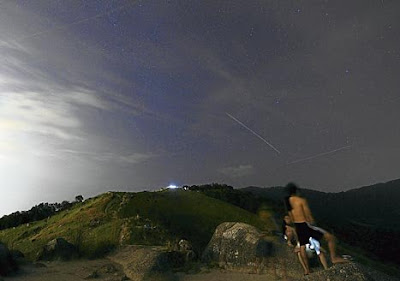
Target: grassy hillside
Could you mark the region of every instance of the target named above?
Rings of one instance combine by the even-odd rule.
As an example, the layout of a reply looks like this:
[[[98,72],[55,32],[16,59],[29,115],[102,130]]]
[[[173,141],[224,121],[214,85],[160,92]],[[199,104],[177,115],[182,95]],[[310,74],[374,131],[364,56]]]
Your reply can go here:
[[[10,248],[21,250],[29,259],[35,259],[41,248],[49,241],[60,236],[77,246],[82,256],[91,257],[96,257],[121,244],[134,244],[165,245],[178,239],[185,238],[192,242],[195,250],[200,251],[205,247],[212,235],[217,225],[226,221],[238,221],[248,223],[263,229],[273,229],[273,224],[271,220],[262,220],[256,215],[237,207],[216,199],[208,197],[198,192],[178,190],[169,190],[160,192],[123,193],[117,192],[107,193],[77,204],[73,208],[59,213],[47,219],[13,228],[0,231],[0,241],[6,243]]]

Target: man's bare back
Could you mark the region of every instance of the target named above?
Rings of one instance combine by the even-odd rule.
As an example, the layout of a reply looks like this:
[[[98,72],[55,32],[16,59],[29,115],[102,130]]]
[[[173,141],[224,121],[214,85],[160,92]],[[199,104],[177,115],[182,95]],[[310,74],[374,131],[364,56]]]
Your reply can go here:
[[[312,218],[311,212],[308,206],[307,200],[296,195],[293,195],[289,197],[289,202],[292,208],[289,212],[290,215],[293,222],[298,223],[306,222],[313,223],[314,221],[313,216]]]

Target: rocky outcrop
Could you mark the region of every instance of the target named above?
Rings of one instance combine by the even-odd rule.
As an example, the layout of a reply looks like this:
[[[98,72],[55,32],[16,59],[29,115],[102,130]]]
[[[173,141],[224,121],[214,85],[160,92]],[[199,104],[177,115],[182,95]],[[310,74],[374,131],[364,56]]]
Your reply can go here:
[[[227,222],[219,225],[216,229],[212,238],[203,254],[202,261],[209,262],[217,262],[220,266],[227,267],[239,267],[248,266],[255,262],[257,258],[268,257],[272,257],[274,249],[272,242],[262,238],[262,235],[259,230],[252,226],[243,223]]]
[[[302,279],[304,281],[340,281],[344,280],[349,281],[392,281],[399,280],[398,278],[392,277],[380,272],[378,272],[367,267],[352,262],[347,264],[338,264],[331,267],[327,270],[322,270],[311,274],[307,276]]]
[[[356,264],[352,263],[353,264],[340,265],[336,265],[332,267],[327,270],[320,271],[313,273],[308,276],[304,277],[303,280],[322,281],[327,281],[325,280],[334,281],[339,281],[343,280],[350,281],[375,281],[367,273],[362,271]]]
[[[236,222],[227,222],[219,225],[216,229],[211,239],[202,256],[202,260],[206,262],[216,262],[220,265],[226,267],[233,267],[249,265],[259,258],[265,258],[275,256],[276,247],[274,247],[274,241],[269,238],[264,236],[258,229],[248,224]]]
[[[174,251],[166,251],[165,248],[161,247],[141,246],[131,245],[122,249],[110,257],[111,260],[123,266],[126,276],[133,280],[141,281],[144,280],[153,280],[160,276],[163,276],[163,280],[168,280],[168,277],[172,268],[180,267],[184,265],[184,257],[181,253]]]
[[[16,261],[13,259],[11,254],[7,247],[4,244],[0,243],[0,276],[5,276],[17,270],[18,268]]]
[[[220,267],[227,269],[252,273],[269,274],[278,277],[287,277],[290,275],[295,275],[301,272],[301,267],[293,250],[281,243],[277,237],[267,236],[253,226],[244,223],[234,222],[221,223],[217,228],[202,256],[202,260],[207,263],[216,264]]]
[[[38,260],[69,260],[79,257],[78,252],[75,246],[67,241],[63,238],[57,238],[53,240],[52,240],[44,246],[42,250],[38,253]]]

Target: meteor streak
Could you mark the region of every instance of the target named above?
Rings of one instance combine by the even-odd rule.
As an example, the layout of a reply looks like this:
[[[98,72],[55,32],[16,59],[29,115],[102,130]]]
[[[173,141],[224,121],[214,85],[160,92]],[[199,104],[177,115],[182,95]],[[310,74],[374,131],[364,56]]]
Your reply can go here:
[[[264,142],[279,154],[282,153],[277,149],[270,143],[261,136],[255,132],[247,126],[244,124],[239,120],[230,114],[226,112],[226,113],[228,116],[229,117],[235,121],[243,127],[249,131],[254,135],[260,139]]]
[[[352,145],[343,147],[330,151],[314,155],[306,158],[300,159],[287,163],[287,165],[293,164],[309,160],[319,157],[334,153],[336,152],[350,148]]]

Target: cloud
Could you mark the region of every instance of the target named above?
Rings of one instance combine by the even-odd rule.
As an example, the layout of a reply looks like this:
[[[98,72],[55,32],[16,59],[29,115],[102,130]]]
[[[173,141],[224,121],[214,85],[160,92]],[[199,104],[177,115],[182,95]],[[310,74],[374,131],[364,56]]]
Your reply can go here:
[[[91,159],[92,161],[103,162],[111,162],[121,164],[138,164],[146,161],[157,156],[157,155],[151,153],[127,152],[129,153],[115,152],[102,152],[84,151],[68,149],[59,149],[55,155],[62,154],[66,154],[71,155],[77,157],[82,157],[87,159]]]
[[[118,159],[119,161],[131,164],[135,164],[143,162],[155,156],[152,154],[134,153],[133,154],[127,155],[122,155],[118,157]]]
[[[219,171],[219,172],[227,176],[234,178],[242,177],[250,175],[254,173],[254,169],[252,165],[241,165],[237,166],[221,168]]]
[[[21,163],[26,171],[33,171],[35,167],[42,167],[33,177],[52,177],[47,171],[53,169],[72,173],[84,183],[89,181],[85,175],[91,171],[110,171],[122,166],[137,165],[157,155],[143,151],[140,141],[133,137],[127,143],[125,137],[131,137],[124,126],[129,125],[129,132],[139,130],[135,123],[124,124],[125,117],[145,114],[146,118],[166,119],[145,106],[140,94],[143,89],[125,76],[115,72],[110,65],[121,63],[114,58],[115,53],[108,53],[98,41],[91,42],[89,38],[80,38],[78,34],[67,28],[39,34],[38,30],[47,30],[49,19],[45,16],[35,16],[35,12],[19,7],[19,15],[12,16],[16,9],[10,8],[9,22],[13,22],[13,32],[7,32],[5,27],[6,19],[0,18],[0,52],[3,56],[0,68],[0,164],[7,165],[11,160]],[[118,126],[114,126],[114,120],[118,120]],[[67,179],[59,178],[60,184]],[[59,25],[54,21],[54,27]],[[119,138],[122,133],[124,138]]]
[[[105,152],[107,153],[91,153],[90,158],[97,161],[108,162],[113,162],[119,164],[136,164],[141,163],[155,156],[153,154],[137,153],[109,153]]]
[[[13,93],[0,91],[1,96],[0,113],[0,126],[2,129],[2,136],[6,135],[22,133],[31,133],[41,135],[45,135],[67,140],[80,138],[74,129],[81,128],[82,122],[76,117],[74,117],[72,105],[68,101],[63,95],[55,96],[47,94],[28,92],[15,92]]]
[[[72,102],[81,105],[91,106],[92,107],[105,110],[109,109],[109,107],[105,101],[96,96],[94,92],[85,92],[88,90],[82,89],[77,89],[82,91],[71,93],[71,94],[70,98]]]

